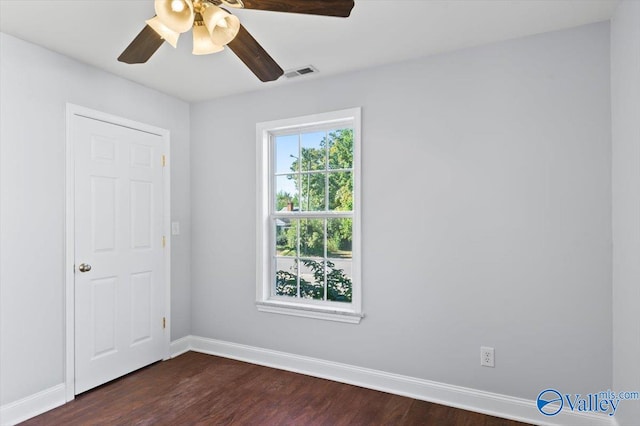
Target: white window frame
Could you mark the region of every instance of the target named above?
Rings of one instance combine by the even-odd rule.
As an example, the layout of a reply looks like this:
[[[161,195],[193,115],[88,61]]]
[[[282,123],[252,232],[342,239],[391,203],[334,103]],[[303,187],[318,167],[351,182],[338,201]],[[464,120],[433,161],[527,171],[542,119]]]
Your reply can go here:
[[[256,125],[257,157],[256,169],[257,173],[257,256],[256,271],[257,275],[256,302],[257,309],[262,312],[275,313],[358,324],[364,316],[362,309],[361,250],[361,107],[259,123]],[[334,124],[338,125],[343,122],[353,126],[353,173],[354,185],[353,190],[352,283],[352,299],[351,303],[302,299],[272,296],[273,277],[272,264],[274,241],[275,236],[271,228],[271,218],[272,200],[274,188],[272,168],[275,162],[272,139],[276,136],[296,129],[309,130]]]

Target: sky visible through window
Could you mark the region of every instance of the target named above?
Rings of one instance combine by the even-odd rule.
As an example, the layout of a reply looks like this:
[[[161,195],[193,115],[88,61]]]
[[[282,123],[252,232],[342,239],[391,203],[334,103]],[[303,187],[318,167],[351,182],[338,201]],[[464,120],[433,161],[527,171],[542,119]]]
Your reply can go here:
[[[293,163],[299,158],[301,149],[315,149],[320,150],[324,149],[321,144],[328,132],[321,131],[317,132],[290,135],[278,136],[276,143],[276,174],[290,174],[298,171],[294,169],[292,170]],[[296,194],[296,186],[294,180],[283,177],[278,179],[277,190],[292,194]],[[310,169],[310,164],[301,164],[302,171],[306,171]],[[324,170],[324,167],[320,168],[316,165],[311,166],[316,170]],[[300,140],[300,145],[297,144]]]

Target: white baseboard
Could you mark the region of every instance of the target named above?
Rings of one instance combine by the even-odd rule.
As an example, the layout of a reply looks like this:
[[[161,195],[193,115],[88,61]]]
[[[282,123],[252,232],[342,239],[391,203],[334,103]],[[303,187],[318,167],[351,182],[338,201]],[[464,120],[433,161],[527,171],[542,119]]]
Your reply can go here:
[[[174,358],[182,354],[192,350],[191,345],[191,336],[186,336],[171,342],[170,347],[170,358]]]
[[[66,399],[65,384],[63,383],[8,404],[0,406],[0,425],[5,426],[11,426],[43,413],[66,403]]]
[[[303,374],[413,398],[453,407],[538,425],[561,426],[616,426],[615,418],[591,413],[579,413],[564,411],[554,417],[544,417],[537,409],[535,401],[401,375],[282,352],[195,336],[188,336],[172,343],[172,353],[179,354],[190,350]]]

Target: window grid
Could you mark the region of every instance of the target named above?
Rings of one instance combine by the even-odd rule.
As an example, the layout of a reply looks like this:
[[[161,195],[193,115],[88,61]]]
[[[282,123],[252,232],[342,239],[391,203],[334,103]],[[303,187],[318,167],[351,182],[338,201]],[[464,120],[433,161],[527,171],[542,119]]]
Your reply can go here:
[[[331,169],[329,155],[330,151],[329,130],[324,130],[324,137],[325,142],[324,151],[324,169],[312,170],[310,166],[307,170],[302,170],[302,136],[306,132],[297,132],[297,166],[295,172],[277,172],[274,161],[272,161],[272,183],[271,210],[272,224],[279,218],[296,218],[296,253],[294,257],[294,263],[296,267],[296,297],[302,300],[301,283],[301,271],[302,259],[319,260],[323,262],[323,290],[322,301],[328,301],[328,269],[327,264],[328,258],[328,218],[349,218],[353,220],[353,209],[349,211],[338,211],[330,210],[330,176],[342,173],[354,173],[353,162],[352,167]],[[305,218],[307,221],[317,219],[323,221],[323,257],[301,255],[301,236],[302,222]],[[289,176],[295,173],[298,184],[298,212],[279,212],[277,208],[277,197],[273,196],[277,193],[277,176]],[[302,184],[302,176],[307,175],[308,182],[312,175],[324,174],[324,210],[310,210],[309,206],[310,192],[306,193],[307,209],[303,211]],[[278,259],[290,259],[291,257],[278,255],[274,237],[273,243],[274,255],[275,260],[272,264],[274,268],[270,273],[275,279]],[[278,135],[272,135],[270,141],[272,148],[271,152],[277,153],[276,143]],[[272,296],[276,296],[276,287],[274,282],[271,292]],[[347,129],[348,127],[331,129],[335,131]]]

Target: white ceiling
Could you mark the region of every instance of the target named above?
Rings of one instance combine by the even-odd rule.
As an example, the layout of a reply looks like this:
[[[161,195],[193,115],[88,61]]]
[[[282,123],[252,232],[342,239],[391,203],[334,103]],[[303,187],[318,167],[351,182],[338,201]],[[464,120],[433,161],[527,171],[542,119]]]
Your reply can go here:
[[[176,50],[165,43],[145,65],[129,65],[118,62],[116,58],[144,26],[144,21],[155,14],[152,0],[0,0],[0,31],[7,33],[190,102],[198,101],[330,75],[477,45],[576,26],[609,19],[617,0],[356,0],[351,17],[345,19],[249,10],[233,10],[248,30],[285,70],[311,64],[321,71],[318,75],[288,80],[283,77],[275,83],[261,83],[229,49],[217,54],[204,56],[192,56],[190,33],[182,36]]]

